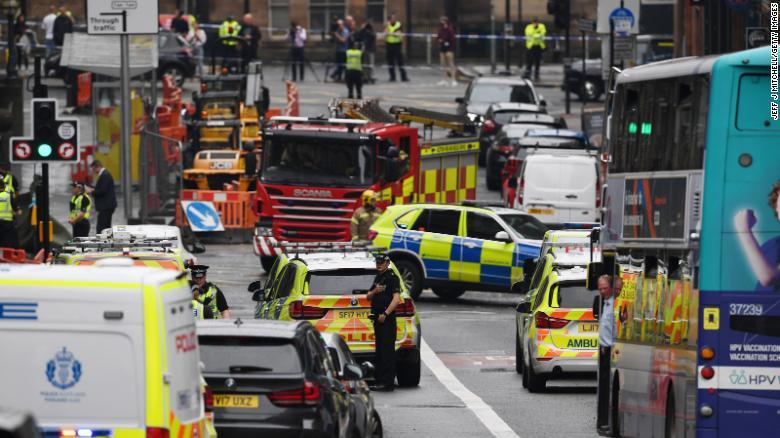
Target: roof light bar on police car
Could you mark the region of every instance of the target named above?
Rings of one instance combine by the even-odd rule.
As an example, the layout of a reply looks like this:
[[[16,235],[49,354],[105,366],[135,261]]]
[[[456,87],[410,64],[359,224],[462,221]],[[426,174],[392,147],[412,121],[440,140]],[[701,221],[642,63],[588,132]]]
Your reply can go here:
[[[365,120],[348,119],[340,118],[329,118],[307,117],[283,116],[275,116],[271,118],[271,122],[288,123],[299,123],[318,124],[329,125],[360,126],[368,124],[369,122]]]
[[[502,203],[498,201],[480,200],[464,200],[459,204],[463,206],[478,207],[506,207]]]

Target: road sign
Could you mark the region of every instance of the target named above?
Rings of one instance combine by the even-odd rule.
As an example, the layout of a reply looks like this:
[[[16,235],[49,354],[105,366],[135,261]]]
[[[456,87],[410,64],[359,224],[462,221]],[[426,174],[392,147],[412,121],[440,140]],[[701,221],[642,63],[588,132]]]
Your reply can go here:
[[[622,60],[626,61],[630,60],[634,58],[634,38],[629,36],[621,37],[615,36],[613,46],[614,57],[616,62]]]
[[[746,49],[750,49],[767,45],[769,44],[770,37],[768,28],[756,27],[746,27],[746,35],[745,39],[746,43]]]
[[[628,36],[634,24],[635,20],[633,13],[630,9],[623,7],[619,7],[610,12],[609,18],[613,24],[613,29],[616,36]]]
[[[10,162],[15,163],[27,163],[70,162],[74,163],[78,161],[78,151],[79,139],[78,120],[74,118],[61,118],[57,116],[58,112],[57,99],[35,98],[32,102],[31,120],[32,132],[29,137],[10,137]]]
[[[87,34],[119,35],[142,34],[158,34],[158,0],[87,0]]]
[[[578,26],[580,31],[583,32],[595,32],[596,30],[596,21],[587,19],[581,18],[578,21]]]
[[[193,232],[201,232],[224,231],[224,227],[221,221],[221,219],[212,202],[202,201],[181,201],[182,207]]]
[[[598,0],[597,5],[597,33],[606,34],[610,33],[611,14],[617,9],[624,8],[630,11],[634,19],[630,32],[632,34],[639,34],[639,23],[641,19],[641,10],[640,0]],[[641,4],[645,4],[644,0]]]

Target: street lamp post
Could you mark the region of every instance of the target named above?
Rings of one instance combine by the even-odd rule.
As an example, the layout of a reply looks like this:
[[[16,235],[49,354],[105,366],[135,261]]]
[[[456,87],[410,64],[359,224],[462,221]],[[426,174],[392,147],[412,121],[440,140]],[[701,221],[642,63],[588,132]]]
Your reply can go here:
[[[16,59],[17,53],[15,41],[15,20],[19,5],[17,0],[3,0],[0,4],[0,8],[6,16],[8,27],[8,36],[7,47],[9,51],[8,60],[6,68],[6,74],[7,78],[16,78],[17,76]]]

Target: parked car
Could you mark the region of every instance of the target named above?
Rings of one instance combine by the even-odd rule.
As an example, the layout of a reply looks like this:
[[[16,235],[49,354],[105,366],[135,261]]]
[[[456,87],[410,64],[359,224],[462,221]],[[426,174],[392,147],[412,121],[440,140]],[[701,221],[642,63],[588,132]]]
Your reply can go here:
[[[214,420],[218,435],[223,438],[235,438],[249,436],[297,437],[302,436],[347,438],[351,427],[349,394],[338,376],[327,348],[321,336],[308,321],[291,322],[255,320],[199,320],[197,324],[201,359],[205,365],[204,377],[213,393]],[[361,380],[360,368],[346,367],[342,376],[344,380]]]
[[[568,72],[568,78],[569,90],[577,95],[581,101],[587,102],[592,101],[596,101],[603,95],[605,88],[605,83],[602,77],[602,60],[600,59],[587,59],[585,65],[585,71],[583,74],[582,59],[574,60],[571,65]],[[566,89],[566,82],[561,87],[562,91]]]
[[[190,45],[180,36],[172,32],[166,31],[160,31],[158,35],[158,67],[157,69],[158,79],[165,75],[169,75],[173,78],[175,86],[181,86],[186,78],[192,77],[196,70],[197,62],[194,57]],[[60,62],[61,52],[55,52],[46,59],[44,66],[44,72],[46,76],[51,77],[66,78],[68,67],[60,67]]]
[[[458,104],[457,112],[461,115],[467,115],[473,120],[482,119],[491,104],[505,102],[523,103],[537,105],[541,107],[546,107],[546,102],[542,96],[537,94],[532,82],[528,79],[504,77],[479,77],[472,80],[463,96],[455,99]]]
[[[597,222],[599,218],[598,209],[600,205],[600,197],[597,156],[589,155],[568,155],[532,154],[526,158],[519,173],[514,207],[536,218],[546,224],[559,224],[569,222]]]
[[[509,157],[513,154],[517,140],[525,136],[529,130],[533,130],[565,127],[565,121],[561,118],[557,118],[546,114],[532,113],[521,113],[511,116],[507,122],[502,123],[498,132],[488,144],[486,154],[486,185],[489,190],[500,190],[502,181],[501,173]],[[499,126],[497,122],[501,121],[502,117],[496,117],[494,125]],[[485,126],[489,125],[490,119],[487,119],[483,125],[483,132]],[[503,112],[498,114],[503,116]]]
[[[371,377],[374,371],[373,366],[369,361],[359,365],[356,361],[344,339],[337,333],[321,333],[324,339],[339,377],[349,393],[350,404],[351,430],[347,436],[351,437],[380,438],[384,435],[380,417],[374,406],[374,401],[370,390],[364,379],[356,379],[350,380],[345,377],[349,372],[349,368],[354,375],[359,371],[364,378]]]
[[[479,133],[480,149],[480,165],[484,165],[486,157],[486,151],[503,125],[509,122],[515,116],[524,114],[541,115],[546,115],[544,108],[534,104],[522,103],[497,103],[489,106],[484,116]]]

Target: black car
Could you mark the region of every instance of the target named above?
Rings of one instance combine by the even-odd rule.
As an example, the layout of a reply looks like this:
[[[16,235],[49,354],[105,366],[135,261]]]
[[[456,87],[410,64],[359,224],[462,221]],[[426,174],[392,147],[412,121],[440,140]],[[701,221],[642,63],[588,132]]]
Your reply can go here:
[[[336,372],[329,352],[321,336],[308,321],[289,322],[260,320],[204,320],[197,323],[201,359],[205,366],[204,376],[213,393],[214,423],[220,438],[243,438],[253,436],[347,438],[351,428],[349,393]],[[363,377],[360,368],[346,367],[341,377],[345,380],[358,380]]]
[[[383,434],[381,419],[374,406],[374,400],[367,384],[363,379],[348,380],[344,377],[350,367],[353,374],[361,373],[365,377],[371,377],[374,370],[373,365],[369,362],[358,365],[348,346],[342,337],[338,333],[328,332],[322,334],[331,355],[332,360],[339,376],[350,394],[351,407],[350,411],[352,430],[349,435],[350,437],[381,438]]]
[[[501,173],[508,159],[512,155],[517,139],[523,137],[528,130],[549,128],[551,129],[566,128],[566,123],[564,119],[546,114],[530,113],[512,115],[508,122],[503,124],[491,141],[486,149],[486,185],[489,190],[500,190],[502,180]],[[503,121],[502,117],[497,117],[496,121]]]
[[[602,77],[602,59],[587,59],[585,65],[585,72],[583,75],[582,59],[573,61],[568,71],[568,82],[570,91],[578,96],[581,101],[596,101],[603,95],[605,88],[605,83]],[[565,82],[561,88],[565,91]]]
[[[157,70],[158,78],[162,78],[165,75],[170,75],[173,79],[174,85],[181,86],[186,78],[190,78],[195,74],[197,62],[193,55],[190,45],[180,36],[174,33],[166,31],[160,31],[158,35],[158,66]],[[44,66],[44,72],[46,76],[51,77],[65,78],[68,68],[60,66],[61,52],[55,52],[46,59]],[[119,57],[118,52],[115,56]]]
[[[479,160],[481,165],[485,164],[487,150],[502,126],[507,123],[515,116],[523,114],[546,114],[546,109],[538,105],[525,103],[496,103],[489,106],[483,117],[479,132],[480,150]]]

